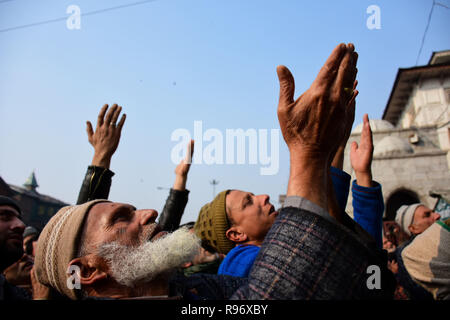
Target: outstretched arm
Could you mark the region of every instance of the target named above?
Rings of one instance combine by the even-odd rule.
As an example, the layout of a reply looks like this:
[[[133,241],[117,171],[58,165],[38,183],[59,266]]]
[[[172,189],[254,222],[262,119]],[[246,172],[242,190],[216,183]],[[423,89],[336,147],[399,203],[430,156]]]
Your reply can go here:
[[[348,119],[353,112],[354,104],[352,102],[358,93],[352,90],[357,72],[356,67],[357,56],[352,44],[347,45],[342,44],[336,47],[320,71],[317,77],[308,90],[294,101],[295,84],[293,76],[285,66],[278,66],[277,71],[280,83],[280,98],[278,108],[278,116],[281,130],[290,152],[290,175],[288,185],[287,196],[299,196],[307,199],[327,210],[327,184],[328,176],[327,171],[331,161],[331,157],[346,134]]]
[[[378,247],[382,248],[382,217],[384,210],[384,202],[382,193],[382,189],[380,184],[372,180],[371,164],[373,155],[373,139],[368,116],[366,113],[363,118],[363,127],[359,145],[355,142],[352,143],[350,153],[351,164],[356,176],[356,181],[354,181],[352,186],[353,204],[354,220],[375,239]]]
[[[88,140],[94,148],[94,155],[91,164],[88,168],[79,193],[77,204],[81,204],[96,199],[108,199],[111,183],[111,179],[114,173],[109,170],[112,156],[115,152],[119,143],[122,129],[127,115],[123,114],[119,122],[116,124],[122,109],[123,108],[115,104],[108,110],[108,106],[106,103],[100,111],[97,120],[97,124],[95,132],[90,121],[87,121],[87,130]]]
[[[371,165],[372,161],[374,147],[373,146],[373,138],[368,116],[366,113],[363,118],[363,127],[361,135],[360,145],[355,141],[351,143],[350,158],[352,167],[355,172],[357,184],[364,187],[372,187],[373,182],[372,177]]]
[[[174,190],[177,190],[184,191],[186,188],[187,177],[189,172],[192,161],[192,158],[194,150],[194,140],[191,140],[187,147],[186,156],[186,158],[182,160],[176,168],[175,171],[175,179],[173,187]]]
[[[91,165],[109,169],[112,156],[115,152],[119,144],[122,130],[126,118],[126,114],[123,114],[119,122],[116,124],[122,109],[122,107],[115,104],[108,111],[108,106],[106,103],[99,112],[96,129],[94,133],[91,122],[87,120],[87,129],[88,141],[94,148],[94,156]]]
[[[365,298],[384,295],[382,290],[367,290],[367,276],[364,272],[367,266],[379,262],[373,253],[350,231],[330,217],[327,211],[327,172],[332,154],[344,137],[348,119],[353,111],[351,101],[355,94],[352,89],[356,74],[356,61],[353,45],[341,44],[335,48],[312,85],[301,97],[294,101],[294,84],[292,74],[284,67],[278,67],[281,91],[278,114],[281,130],[289,149],[291,170],[285,207],[281,211],[262,244],[260,252],[249,275],[248,285],[243,285],[232,298],[240,299],[332,299]]]
[[[158,222],[164,231],[168,231],[170,232],[174,231],[178,228],[188,200],[189,191],[186,188],[187,179],[192,160],[194,149],[194,140],[191,140],[187,147],[186,158],[179,163],[175,170],[175,179],[173,187],[170,191],[164,207],[162,211]]]

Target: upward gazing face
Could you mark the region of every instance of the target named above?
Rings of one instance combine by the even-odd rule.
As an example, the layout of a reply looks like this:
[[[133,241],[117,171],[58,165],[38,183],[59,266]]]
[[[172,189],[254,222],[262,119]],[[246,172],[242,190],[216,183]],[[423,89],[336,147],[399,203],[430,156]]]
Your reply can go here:
[[[278,213],[270,202],[270,197],[267,195],[254,195],[253,193],[237,190],[231,190],[226,198],[226,202],[227,214],[232,225],[234,227],[247,236],[246,241],[250,241],[259,244],[262,242],[273,224]],[[233,239],[229,239],[235,242]]]
[[[89,211],[84,225],[81,249],[77,258],[72,260],[68,265],[77,265],[81,268],[80,275],[80,282],[87,294],[91,295],[115,297],[133,297],[149,295],[167,295],[168,285],[167,276],[178,267],[191,259],[198,251],[200,247],[199,240],[196,236],[185,229],[178,230],[170,234],[163,231],[155,221],[158,213],[153,209],[139,210],[129,204],[103,202],[95,203]]]
[[[414,213],[414,216],[412,224],[410,227],[412,228],[412,233],[417,234],[419,234],[423,232],[429,227],[436,221],[440,219],[442,217],[437,213],[435,212],[431,209],[427,207],[422,205],[422,206],[417,207]]]
[[[96,246],[103,243],[115,241],[123,245],[130,246],[137,246],[151,239],[156,239],[164,234],[155,222],[158,215],[156,211],[152,209],[138,210],[134,207],[128,204],[118,203],[101,202],[94,205],[90,210],[86,221],[84,233],[85,234],[84,243],[90,246]]]
[[[7,267],[16,261],[20,259],[23,254],[23,234],[25,227],[24,223],[21,221],[19,212],[14,207],[7,205],[0,205],[0,269]]]

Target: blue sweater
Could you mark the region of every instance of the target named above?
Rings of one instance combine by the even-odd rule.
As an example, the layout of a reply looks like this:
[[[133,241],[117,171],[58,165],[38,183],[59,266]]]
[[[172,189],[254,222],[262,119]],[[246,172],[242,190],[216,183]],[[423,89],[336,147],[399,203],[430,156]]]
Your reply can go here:
[[[260,247],[253,245],[239,245],[229,251],[219,267],[218,272],[219,275],[227,275],[239,277],[247,277],[254,262],[259,252]]]
[[[384,210],[384,204],[381,185],[377,182],[374,181],[374,187],[363,187],[356,184],[356,180],[354,180],[352,184],[353,206],[353,210],[354,220],[374,238],[378,248],[382,248],[382,218]]]
[[[384,204],[380,184],[374,181],[375,187],[369,188],[359,186],[353,180],[352,190],[353,200],[354,220],[365,230],[375,238],[378,248],[382,248],[382,217],[384,209]],[[260,247],[252,245],[239,245],[232,249],[227,255],[220,265],[218,272],[219,275],[227,275],[239,277],[247,277],[254,262],[259,252]],[[351,176],[339,169],[331,167],[331,176],[336,197],[339,206],[344,212],[346,207],[350,186]]]
[[[373,181],[375,187],[364,187],[357,185],[356,180],[354,180],[352,184],[353,210],[354,220],[375,239],[378,248],[382,248],[382,218],[384,210],[384,203],[381,185],[377,182]],[[346,206],[348,197],[351,176],[337,168],[331,167],[331,173],[333,185],[339,207],[344,211]]]

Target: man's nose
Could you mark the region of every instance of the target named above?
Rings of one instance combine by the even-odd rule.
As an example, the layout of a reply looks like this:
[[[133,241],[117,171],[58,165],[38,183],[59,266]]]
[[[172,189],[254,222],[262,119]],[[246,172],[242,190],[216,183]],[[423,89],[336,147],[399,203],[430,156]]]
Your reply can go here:
[[[137,213],[139,216],[139,220],[141,225],[145,225],[147,224],[154,223],[158,215],[157,211],[152,209],[147,209],[143,210],[138,210]]]
[[[433,212],[434,216],[434,221],[436,221],[440,219],[441,217],[441,215],[439,213],[435,212]]]
[[[18,233],[24,234],[23,233],[25,229],[25,224],[20,219],[16,217],[12,223],[11,225],[11,229]]]
[[[261,195],[259,196],[261,200],[263,205],[267,205],[269,203],[270,197],[269,195],[265,194],[263,195]]]

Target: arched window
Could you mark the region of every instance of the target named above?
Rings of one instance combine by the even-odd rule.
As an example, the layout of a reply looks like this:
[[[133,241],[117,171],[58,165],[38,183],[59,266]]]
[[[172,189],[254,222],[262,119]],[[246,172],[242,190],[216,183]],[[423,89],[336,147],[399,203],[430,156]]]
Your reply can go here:
[[[391,193],[391,194],[387,199],[385,206],[386,209],[384,221],[391,221],[395,220],[396,212],[402,205],[408,205],[420,202],[419,198],[416,192],[410,190],[405,188],[400,188]]]

